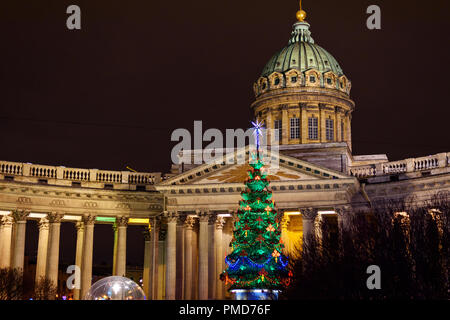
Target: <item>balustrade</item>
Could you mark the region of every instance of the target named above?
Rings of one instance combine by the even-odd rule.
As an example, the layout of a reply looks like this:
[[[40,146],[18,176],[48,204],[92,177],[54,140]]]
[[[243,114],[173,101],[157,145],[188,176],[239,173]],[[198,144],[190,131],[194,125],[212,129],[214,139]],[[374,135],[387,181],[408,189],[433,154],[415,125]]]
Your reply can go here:
[[[354,176],[358,178],[373,177],[379,175],[399,174],[400,173],[417,172],[446,167],[450,165],[450,153],[441,153],[434,155],[424,157],[388,162],[375,165],[354,166],[349,168],[350,175]],[[376,169],[380,167],[380,171]]]
[[[62,180],[110,183],[115,184],[133,184],[152,185],[161,181],[161,173],[130,172],[128,171],[116,171],[92,169],[68,168],[60,166],[52,166],[4,161],[0,161],[0,174],[11,176],[21,176],[30,177]]]

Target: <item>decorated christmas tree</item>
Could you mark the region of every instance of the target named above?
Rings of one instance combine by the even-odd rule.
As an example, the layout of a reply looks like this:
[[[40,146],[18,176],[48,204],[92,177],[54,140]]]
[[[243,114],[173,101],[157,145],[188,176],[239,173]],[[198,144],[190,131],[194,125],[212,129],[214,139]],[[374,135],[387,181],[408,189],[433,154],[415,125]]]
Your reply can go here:
[[[245,182],[246,188],[241,194],[242,198],[240,202],[234,226],[233,237],[231,244],[233,251],[227,256],[225,260],[228,267],[220,276],[225,283],[231,285],[229,290],[243,289],[247,290],[258,289],[265,289],[273,291],[280,290],[288,286],[291,275],[288,269],[288,259],[282,252],[284,246],[281,240],[280,217],[277,213],[272,197],[272,193],[268,187],[269,183],[259,151],[250,162],[252,169],[247,172],[249,176]]]

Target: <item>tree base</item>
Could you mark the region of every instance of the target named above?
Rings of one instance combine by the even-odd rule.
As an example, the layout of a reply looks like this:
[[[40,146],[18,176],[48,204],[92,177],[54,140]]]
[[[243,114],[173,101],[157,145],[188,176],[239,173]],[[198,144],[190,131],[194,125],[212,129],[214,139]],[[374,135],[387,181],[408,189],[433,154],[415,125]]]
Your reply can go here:
[[[233,300],[278,300],[278,295],[280,291],[281,290],[259,289],[236,289],[229,292],[231,292],[233,296]]]

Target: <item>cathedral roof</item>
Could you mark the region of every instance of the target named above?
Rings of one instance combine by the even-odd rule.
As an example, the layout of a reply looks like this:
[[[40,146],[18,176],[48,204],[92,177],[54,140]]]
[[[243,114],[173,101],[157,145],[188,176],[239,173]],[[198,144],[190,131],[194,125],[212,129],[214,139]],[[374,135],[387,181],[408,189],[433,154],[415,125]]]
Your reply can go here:
[[[305,21],[300,21],[294,24],[289,44],[274,55],[269,61],[264,68],[261,76],[266,77],[275,72],[279,72],[283,73],[289,70],[294,69],[303,72],[310,69],[315,69],[321,72],[331,71],[338,76],[342,76],[344,74],[342,69],[334,57],[324,49],[315,43],[309,30],[310,25]]]

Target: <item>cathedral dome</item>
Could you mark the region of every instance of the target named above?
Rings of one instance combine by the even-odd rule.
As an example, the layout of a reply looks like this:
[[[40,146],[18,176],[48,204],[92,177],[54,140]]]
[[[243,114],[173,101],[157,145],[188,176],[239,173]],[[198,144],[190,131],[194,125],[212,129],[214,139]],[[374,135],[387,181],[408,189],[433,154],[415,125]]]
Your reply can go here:
[[[309,24],[305,22],[299,22],[294,25],[291,38],[288,45],[274,55],[266,65],[262,72],[262,76],[268,76],[274,72],[281,72],[283,73],[291,69],[295,69],[299,71],[303,72],[309,69],[314,68],[321,72],[332,71],[338,76],[342,76],[343,72],[340,66],[334,57],[324,49],[315,43],[311,36],[309,29]]]
[[[271,58],[264,68],[261,75],[254,84],[255,101],[251,105],[255,118],[268,129],[268,141],[273,138],[273,142],[282,145],[313,144],[331,143],[338,142],[346,143],[351,150],[351,118],[355,105],[350,97],[351,83],[334,57],[327,51],[315,43],[311,36],[310,25],[305,21],[306,13],[300,8],[296,15],[298,21],[294,24],[289,43]]]
[[[275,54],[269,61],[264,68],[260,77],[254,86],[255,95],[258,97],[268,91],[289,87],[318,87],[337,90],[349,95],[351,86],[350,81],[346,78],[342,69],[336,59],[327,51],[315,43],[311,36],[310,25],[305,21],[299,21],[294,24],[292,33],[288,45]]]

